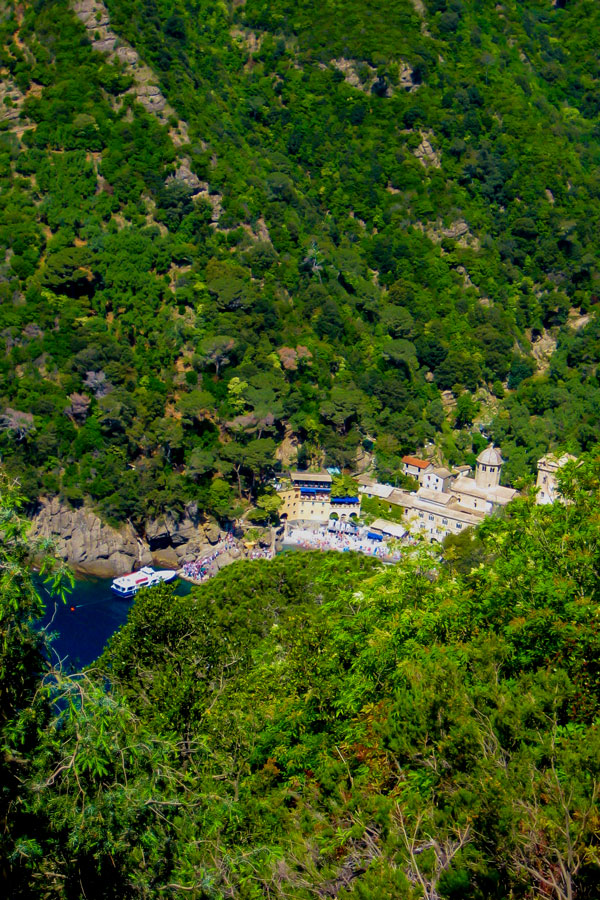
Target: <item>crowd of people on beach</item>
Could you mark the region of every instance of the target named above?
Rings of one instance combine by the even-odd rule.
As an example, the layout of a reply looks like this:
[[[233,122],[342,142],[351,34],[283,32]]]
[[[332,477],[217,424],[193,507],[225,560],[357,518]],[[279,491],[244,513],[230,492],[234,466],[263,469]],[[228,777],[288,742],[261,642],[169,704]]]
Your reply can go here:
[[[269,548],[262,548],[258,547],[253,549],[248,552],[246,558],[251,560],[260,559],[272,559],[275,555],[273,551]]]
[[[302,527],[295,527],[290,524],[283,543],[304,549],[334,550],[342,552],[355,551],[390,561],[398,561],[401,555],[397,549],[391,550],[384,541],[380,542],[372,540],[359,530],[350,533],[328,530],[326,526],[322,525],[316,528]]]
[[[218,571],[218,567],[214,565],[217,559],[227,552],[236,548],[236,542],[232,535],[228,534],[225,539],[219,542],[210,554],[201,559],[184,563],[182,569],[184,577],[200,583],[207,580],[214,575]],[[244,554],[244,558],[253,560],[258,559],[272,559],[275,553],[269,548],[264,548],[256,547],[249,550]]]
[[[385,540],[376,541],[368,537],[366,529],[360,528],[352,523],[336,523],[332,526],[323,525],[308,527],[289,525],[284,538],[284,545],[310,550],[333,550],[341,552],[353,551],[380,558],[388,562],[397,561],[402,557],[397,547],[391,548]],[[184,563],[182,570],[183,576],[199,583],[206,581],[219,571],[215,561],[225,553],[236,548],[236,543],[233,535],[229,534],[216,545],[210,554],[200,559]],[[271,548],[252,547],[247,549],[244,558],[252,560],[261,559],[272,559],[276,552]]]
[[[212,564],[224,553],[233,549],[236,545],[232,534],[228,534],[224,539],[218,543],[210,554],[198,560],[184,563],[182,568],[184,576],[199,582],[205,581],[214,573]]]

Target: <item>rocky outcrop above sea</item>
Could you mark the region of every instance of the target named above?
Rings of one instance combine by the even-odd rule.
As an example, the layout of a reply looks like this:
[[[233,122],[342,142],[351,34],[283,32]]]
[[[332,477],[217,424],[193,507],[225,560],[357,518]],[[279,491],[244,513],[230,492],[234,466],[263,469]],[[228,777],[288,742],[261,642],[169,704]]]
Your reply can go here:
[[[168,567],[179,567],[185,562],[193,561],[210,552],[211,547],[219,541],[224,535],[217,523],[211,520],[203,521],[195,504],[190,504],[186,509],[184,515],[179,518],[169,514],[159,519],[147,522],[145,528],[145,537],[155,563]]]
[[[161,567],[178,568],[186,561],[193,561],[210,553],[212,547],[224,536],[216,521],[204,521],[195,504],[190,504],[181,518],[170,515],[147,522],[143,533],[139,533],[130,523],[117,529],[104,522],[91,510],[84,507],[74,509],[56,497],[51,499],[42,498],[32,519],[31,538],[47,538],[53,540],[56,555],[70,564],[77,573],[105,577],[114,577],[145,565],[156,565]]]
[[[94,512],[85,508],[73,509],[56,498],[41,499],[32,526],[31,537],[36,538],[47,538],[54,541],[56,555],[65,560],[78,572],[103,577],[107,577],[130,571],[137,565],[147,565],[152,563],[152,554],[130,524],[118,530],[103,522]]]

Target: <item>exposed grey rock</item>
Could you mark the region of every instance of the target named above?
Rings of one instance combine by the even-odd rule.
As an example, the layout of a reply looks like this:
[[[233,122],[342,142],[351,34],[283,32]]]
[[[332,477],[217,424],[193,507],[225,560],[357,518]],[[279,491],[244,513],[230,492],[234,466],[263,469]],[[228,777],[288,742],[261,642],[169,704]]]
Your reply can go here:
[[[85,394],[73,393],[68,397],[71,402],[69,406],[65,408],[65,414],[78,423],[83,423],[88,416],[91,399]]]
[[[400,62],[399,67],[399,82],[401,87],[410,92],[415,90],[419,87],[413,82],[413,69],[406,62]]]
[[[135,86],[135,93],[140,103],[150,112],[156,113],[164,110],[167,104],[166,100],[156,85],[150,84],[140,84]]]
[[[191,543],[199,546],[205,543],[203,530],[198,523],[197,507],[195,505],[187,509],[183,517],[179,519],[172,515],[167,515],[158,520],[152,520],[146,523],[145,532],[146,539],[152,552],[159,551],[167,547],[178,548]]]
[[[42,329],[35,323],[28,323],[23,330],[23,335],[26,339],[30,340],[34,340],[43,337],[44,333]]]
[[[173,112],[157,85],[153,83],[156,77],[152,70],[142,62],[136,50],[117,36],[111,27],[109,13],[102,0],[72,0],[73,9],[86,28],[87,35],[94,49],[123,63],[127,73],[133,76],[134,83],[127,93],[133,93],[145,108],[164,122]],[[181,122],[182,128],[171,129],[177,135],[180,144],[184,142],[181,138],[183,134],[187,134],[187,126]]]
[[[219,540],[221,536],[221,532],[216,522],[210,521],[204,525],[204,534],[207,541],[211,544],[216,544]]]
[[[93,46],[96,51],[103,53],[107,53],[111,52],[114,48],[116,44],[117,40],[115,37],[111,37],[107,36],[93,41]]]
[[[21,441],[30,433],[35,430],[34,419],[33,414],[14,409],[7,407],[0,416],[0,430],[5,430],[13,433],[17,440]]]
[[[214,560],[211,566],[218,571],[226,567],[231,564],[234,560],[229,552],[225,552]]]
[[[32,537],[50,538],[55,541],[55,553],[67,562],[78,572],[104,577],[122,574],[136,567],[152,564],[152,556],[131,525],[127,525],[118,530],[108,525],[89,509],[72,509],[55,497],[50,500],[45,498],[41,500],[32,525]]]
[[[2,106],[0,109],[0,121],[3,123],[14,123],[19,119],[20,115],[20,107],[16,105],[12,107]]]
[[[145,534],[151,550],[156,551],[167,546],[169,542],[169,532],[166,523],[162,520],[152,520],[146,523]]]
[[[431,141],[433,138],[433,133],[430,131],[421,131],[421,143],[413,152],[416,158],[426,167],[441,168],[441,156],[439,151],[434,150]]]
[[[95,393],[98,398],[105,397],[114,387],[107,381],[105,372],[101,370],[97,372],[91,371],[86,372],[86,377],[84,381],[85,386]]]
[[[153,562],[160,567],[172,569],[178,569],[180,565],[180,560],[178,555],[173,548],[168,547],[163,549],[162,549],[153,554]]]
[[[448,238],[455,239],[467,233],[469,230],[467,223],[463,220],[458,220],[449,227],[442,230],[443,236]]]
[[[118,59],[123,63],[128,66],[134,67],[138,65],[139,59],[137,52],[132,48],[128,46],[120,46],[116,49],[115,53]]]
[[[85,25],[88,28],[93,30],[102,27],[106,27],[109,23],[109,16],[105,6],[95,0],[77,0],[74,4],[74,9],[77,15]]]
[[[178,569],[187,561],[195,561],[211,554],[213,546],[225,537],[215,520],[203,524],[196,504],[189,504],[181,518],[170,515],[146,523],[143,538],[130,523],[117,530],[104,522],[89,508],[74,509],[57,498],[42,498],[32,521],[32,538],[50,538],[55,542],[55,554],[70,564],[76,572],[101,577],[114,577],[147,565]],[[228,551],[232,560],[242,555],[236,547]]]
[[[5,349],[7,353],[14,347],[20,345],[20,341],[16,337],[15,333],[15,329],[9,327],[0,332],[0,338],[4,339]]]
[[[190,168],[188,162],[184,160],[180,165],[174,174],[167,179],[167,183],[178,181],[186,185],[195,192],[201,190],[204,184]]]

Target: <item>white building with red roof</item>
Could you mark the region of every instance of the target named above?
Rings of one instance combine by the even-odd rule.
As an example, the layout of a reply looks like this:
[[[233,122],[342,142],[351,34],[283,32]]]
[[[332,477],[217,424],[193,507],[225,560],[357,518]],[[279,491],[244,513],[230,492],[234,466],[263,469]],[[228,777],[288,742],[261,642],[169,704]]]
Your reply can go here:
[[[417,478],[420,484],[422,484],[425,476],[427,473],[432,471],[434,467],[431,461],[421,459],[415,456],[408,455],[402,457],[403,469],[403,474]]]

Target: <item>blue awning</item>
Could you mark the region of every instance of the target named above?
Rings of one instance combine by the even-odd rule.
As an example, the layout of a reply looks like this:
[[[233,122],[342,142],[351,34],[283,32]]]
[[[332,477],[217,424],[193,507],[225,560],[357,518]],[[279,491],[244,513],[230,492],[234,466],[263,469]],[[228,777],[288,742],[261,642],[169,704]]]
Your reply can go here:
[[[367,532],[367,537],[372,540],[381,541],[383,540],[383,535],[377,533],[371,532]]]
[[[339,497],[333,498],[332,496],[331,501],[332,504],[340,503],[343,504],[358,504],[360,500],[356,497]]]
[[[318,491],[314,488],[301,488],[301,492],[300,490],[301,495],[315,495]]]

